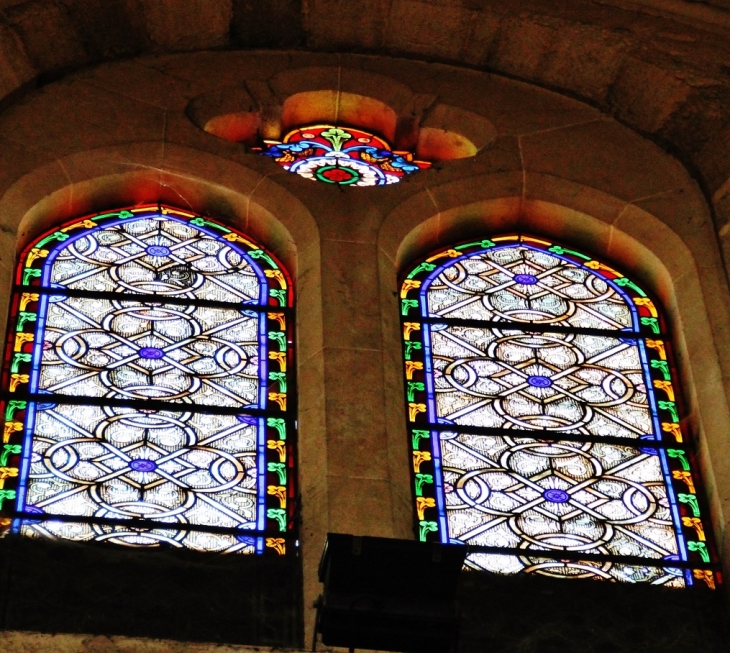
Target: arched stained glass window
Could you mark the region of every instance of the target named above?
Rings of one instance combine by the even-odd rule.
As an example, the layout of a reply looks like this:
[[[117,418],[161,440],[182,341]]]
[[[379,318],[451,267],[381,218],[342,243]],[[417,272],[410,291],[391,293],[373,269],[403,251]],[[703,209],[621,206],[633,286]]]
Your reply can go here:
[[[168,545],[204,551],[283,554],[293,528],[294,433],[292,369],[292,287],[286,271],[270,254],[248,238],[212,220],[167,207],[145,206],[95,215],[67,223],[35,240],[21,255],[12,297],[3,382],[4,435],[0,475],[3,527],[27,536],[110,542],[137,547]]]
[[[565,578],[588,578],[683,587],[694,584],[714,589],[718,576],[687,436],[680,418],[682,410],[665,323],[655,303],[631,279],[587,255],[535,238],[511,235],[459,245],[437,252],[410,270],[400,287],[409,431],[412,441],[415,508],[420,539],[470,545],[467,567],[504,574],[523,573]]]

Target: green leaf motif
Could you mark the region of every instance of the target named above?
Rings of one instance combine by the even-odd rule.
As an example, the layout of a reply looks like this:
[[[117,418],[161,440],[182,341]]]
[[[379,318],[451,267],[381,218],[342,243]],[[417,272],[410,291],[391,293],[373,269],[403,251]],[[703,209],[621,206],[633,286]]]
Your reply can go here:
[[[660,409],[665,410],[671,413],[672,419],[674,423],[679,423],[678,413],[675,402],[667,401],[657,401],[658,405]]]
[[[691,494],[685,494],[681,493],[677,495],[680,502],[689,505],[692,511],[694,517],[700,517],[700,511],[698,501],[696,496]]]
[[[26,322],[35,322],[37,319],[37,315],[35,312],[31,312],[21,311],[18,317],[17,327],[17,331],[22,331],[24,327]]]
[[[287,477],[286,468],[284,463],[269,462],[267,465],[267,470],[273,473],[277,473],[279,478],[279,485],[285,485]]]
[[[652,368],[660,370],[663,376],[665,381],[670,381],[671,379],[668,362],[664,360],[651,360],[650,364]]]
[[[410,309],[418,307],[418,300],[412,299],[402,299],[402,315],[407,316]]]
[[[32,358],[32,354],[28,353],[14,353],[13,359],[11,365],[11,373],[18,373],[19,369],[20,363],[26,362],[30,362]]]
[[[0,489],[0,510],[2,507],[3,501],[7,499],[11,500],[16,498],[16,491],[12,490]]]
[[[267,510],[267,517],[270,519],[274,519],[278,522],[279,528],[282,532],[286,530],[286,515],[285,510],[281,509],[275,509],[271,508]]]
[[[280,289],[271,289],[269,292],[270,296],[277,300],[280,306],[286,306],[286,290]]]
[[[59,231],[57,231],[38,242],[34,247],[40,249],[45,245],[50,242],[54,240],[58,240],[60,242],[67,240],[70,236],[69,235]]]
[[[425,390],[425,385],[423,382],[419,382],[409,381],[408,386],[407,393],[409,402],[415,402],[415,393],[420,392]]]
[[[667,449],[667,455],[671,458],[680,460],[680,462],[684,471],[689,471],[690,467],[688,459],[687,459],[684,451],[675,449]]]
[[[710,562],[710,557],[709,552],[705,543],[697,541],[688,541],[687,546],[690,551],[697,552],[702,557],[703,562],[708,563]]]
[[[9,456],[21,453],[21,445],[13,444],[5,444],[3,452],[0,455],[0,466],[5,467],[7,464]]]
[[[286,341],[286,334],[282,332],[269,332],[268,338],[275,341],[279,344],[279,348],[280,352],[286,351],[287,342]]]
[[[343,143],[351,138],[351,134],[339,128],[334,127],[320,133],[322,136],[332,144],[335,151],[340,151]]]
[[[558,255],[569,254],[580,258],[586,260],[590,260],[590,257],[583,254],[579,252],[561,247],[561,246],[556,245],[549,248],[547,250]]]
[[[17,410],[24,410],[27,406],[27,402],[22,400],[10,400],[7,405],[6,410],[5,417],[6,421],[12,421]]]
[[[427,534],[430,532],[438,532],[438,527],[437,522],[429,521],[419,521],[419,533],[420,541],[425,542],[427,538]]]
[[[412,430],[412,443],[414,451],[419,449],[420,440],[430,438],[430,432],[425,430]]]
[[[650,327],[654,334],[659,334],[660,332],[659,323],[657,318],[649,317],[642,317],[640,321],[642,325]]]
[[[613,280],[618,286],[623,287],[628,287],[634,290],[638,294],[642,297],[647,297],[643,290],[634,283],[629,279],[625,277],[620,278]],[[643,317],[642,320],[643,323]]]
[[[435,264],[427,262],[423,262],[412,271],[408,276],[408,278],[412,278],[416,276],[423,271],[430,272],[435,270],[437,266]]]
[[[286,425],[284,419],[278,418],[269,417],[267,420],[267,425],[272,428],[276,428],[279,434],[279,440],[286,440]]]
[[[27,286],[32,278],[40,278],[43,272],[39,269],[25,268],[23,274],[23,284]]]
[[[433,484],[434,480],[432,475],[428,474],[423,474],[419,473],[415,475],[415,484],[416,496],[423,496],[423,484]]]
[[[273,260],[265,251],[260,249],[248,251],[248,254],[254,259],[260,259],[265,261],[274,269],[278,269],[278,266]]]
[[[415,341],[405,341],[405,360],[411,360],[412,350],[422,350],[422,343]]]
[[[282,372],[269,372],[269,379],[273,381],[278,382],[279,386],[279,391],[283,393],[287,393],[287,384],[286,373]]]

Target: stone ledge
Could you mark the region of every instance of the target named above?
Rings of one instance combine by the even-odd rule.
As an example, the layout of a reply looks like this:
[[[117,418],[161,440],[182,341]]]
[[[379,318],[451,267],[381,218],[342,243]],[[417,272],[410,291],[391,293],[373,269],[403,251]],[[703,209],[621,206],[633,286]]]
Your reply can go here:
[[[182,642],[171,640],[79,634],[46,634],[22,631],[0,631],[0,649],[5,653],[270,653],[282,653],[286,651],[292,653],[303,653],[297,650],[276,648],[193,642]]]

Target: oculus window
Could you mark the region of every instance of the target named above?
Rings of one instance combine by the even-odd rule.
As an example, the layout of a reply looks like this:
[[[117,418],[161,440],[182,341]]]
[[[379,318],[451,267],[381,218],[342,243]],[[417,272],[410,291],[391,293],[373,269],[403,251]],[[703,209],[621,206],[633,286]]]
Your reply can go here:
[[[286,170],[312,180],[344,186],[379,186],[397,183],[410,174],[429,167],[430,163],[414,160],[413,153],[402,151],[396,152],[385,139],[357,128],[328,125],[316,125],[293,130],[286,135],[282,141],[265,141],[265,146],[259,151],[273,159]]]
[[[107,542],[134,547],[168,546],[218,552],[284,554],[293,534],[294,499],[293,298],[289,275],[271,254],[247,237],[210,219],[160,205],[127,208],[71,221],[37,238],[21,255],[12,296],[3,383],[4,431],[0,473],[3,529],[31,537]]]
[[[469,545],[467,567],[503,574],[533,574],[564,578],[585,578],[680,587],[716,587],[718,575],[689,439],[681,419],[682,407],[666,325],[657,304],[638,285],[612,267],[582,253],[525,235],[510,235],[448,247],[409,269],[400,286],[408,428],[411,440],[416,522],[420,540]]]

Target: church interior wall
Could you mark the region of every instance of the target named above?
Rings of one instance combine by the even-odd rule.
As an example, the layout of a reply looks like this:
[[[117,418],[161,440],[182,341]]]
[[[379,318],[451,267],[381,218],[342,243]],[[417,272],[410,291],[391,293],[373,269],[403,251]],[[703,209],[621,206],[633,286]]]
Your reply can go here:
[[[117,206],[160,201],[205,214],[235,226],[269,246],[296,278],[299,400],[299,470],[302,499],[303,641],[310,641],[319,557],[326,532],[413,538],[410,479],[403,405],[396,280],[406,265],[436,247],[473,237],[522,230],[580,247],[628,270],[660,298],[672,324],[692,430],[696,438],[718,543],[727,556],[730,513],[730,410],[730,306],[725,258],[730,206],[727,82],[717,64],[726,45],[695,26],[659,17],[675,52],[652,40],[643,52],[638,46],[650,17],[621,8],[584,14],[579,25],[536,2],[531,19],[516,13],[514,1],[497,10],[485,3],[418,3],[421,14],[412,14],[402,3],[374,3],[369,27],[344,21],[342,3],[316,2],[300,27],[311,49],[381,48],[411,57],[279,50],[165,53],[177,49],[205,49],[245,43],[266,47],[265,36],[246,26],[244,3],[196,3],[169,22],[171,9],[144,8],[142,25],[129,23],[137,44],[123,44],[111,23],[102,31],[128,60],[118,61],[99,36],[91,37],[80,20],[67,32],[76,4],[15,3],[0,22],[0,90],[7,96],[0,117],[0,289],[8,294],[17,249],[56,221]],[[274,138],[301,121],[344,120],[417,145],[419,129],[459,135],[452,149],[475,154],[444,161],[390,188],[341,189],[299,178],[205,126],[219,115],[232,115]],[[7,650],[168,651],[145,639],[100,639],[95,635],[56,635],[1,632]],[[38,24],[61,36],[53,52],[32,37]],[[406,39],[393,15],[421,26],[420,36]],[[206,19],[209,30],[190,39],[190,16]],[[433,39],[436,6],[447,29]],[[284,15],[291,3],[273,2],[267,12]],[[389,28],[375,24],[393,4]],[[169,650],[187,651],[194,645],[179,643]],[[100,21],[111,19],[94,5]]]

